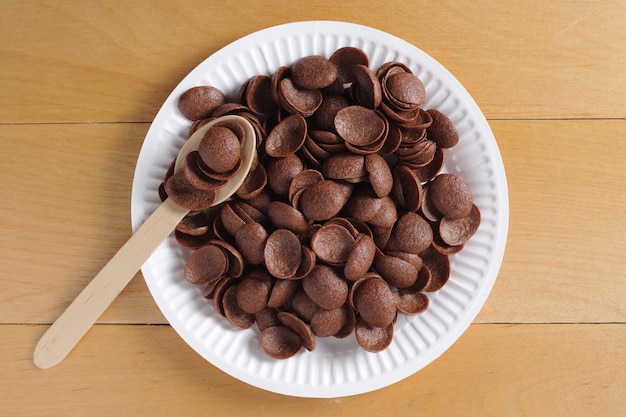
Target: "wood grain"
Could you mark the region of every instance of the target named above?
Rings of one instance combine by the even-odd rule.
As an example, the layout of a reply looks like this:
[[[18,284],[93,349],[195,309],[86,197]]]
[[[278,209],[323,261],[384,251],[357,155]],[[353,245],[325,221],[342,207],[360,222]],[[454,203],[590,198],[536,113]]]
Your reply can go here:
[[[626,3],[619,1],[584,2],[566,1],[493,2],[486,0],[461,3],[453,1],[408,3],[400,0],[387,1],[383,12],[377,3],[350,2],[340,5],[328,1],[303,7],[294,2],[249,0],[239,2],[237,8],[225,8],[221,3],[196,0],[184,2],[147,2],[76,1],[48,2],[28,0],[0,3],[0,100],[8,105],[0,106],[0,122],[137,121],[149,122],[172,89],[192,68],[218,49],[255,30],[292,21],[321,19],[349,21],[375,27],[405,39],[432,55],[457,76],[477,101],[488,118],[520,118],[625,117],[626,79],[615,76],[622,73],[626,63]]]
[[[626,120],[603,121],[493,121],[491,125],[498,140],[507,173],[510,197],[510,231],[502,269],[493,292],[476,321],[489,323],[580,322],[623,322],[626,318],[626,282],[619,278],[626,267],[625,252],[626,217],[618,215],[626,203],[626,173],[620,166],[626,158],[626,143],[615,140],[608,158],[605,144],[608,137],[625,137]],[[0,266],[1,275],[12,279],[0,280],[0,318],[5,323],[48,323],[55,319],[130,235],[130,195],[134,166],[146,128],[144,124],[4,125],[0,130],[0,153],[14,156],[4,162],[4,172],[13,180],[2,184],[13,203],[0,208],[6,223],[0,246],[7,259]],[[103,322],[146,323],[164,323],[139,275],[102,318]],[[32,242],[36,235],[38,262],[28,262],[33,255]],[[10,137],[19,137],[28,147],[9,141]],[[65,209],[68,201],[73,203],[72,210]]]
[[[624,322],[626,318],[626,282],[623,278],[626,259],[623,254],[626,250],[626,217],[620,214],[626,206],[626,173],[621,166],[626,159],[626,142],[616,138],[626,137],[626,120],[592,121],[567,121],[495,121],[491,123],[503,157],[509,189],[510,211],[510,226],[504,263],[494,289],[495,297],[490,297],[478,320],[492,322],[570,322]]]
[[[51,323],[131,235],[130,214],[130,198],[135,163],[148,126],[140,124],[66,124],[38,125],[6,125],[0,127],[0,153],[2,160],[3,179],[0,186],[5,199],[0,208],[3,230],[0,236],[0,247],[4,258],[0,266],[0,317],[3,323]],[[164,321],[153,302],[146,300],[148,293],[142,278],[133,280],[115,304],[132,313],[115,314],[116,307],[102,317],[105,321],[150,323],[155,320]]]
[[[626,256],[626,173],[622,167],[626,157],[626,2],[618,0],[592,1],[388,1],[384,3],[355,1],[298,3],[281,0],[241,0],[234,8],[208,1],[28,0],[0,4],[0,416],[115,415],[344,416],[592,416],[623,417],[626,413]],[[36,341],[130,235],[130,200],[135,163],[150,122],[169,93],[190,70],[220,48],[249,33],[277,24],[316,19],[349,21],[381,29],[412,43],[438,60],[462,82],[490,121],[504,160],[510,195],[509,237],[501,270],[489,299],[468,331],[436,361],[406,380],[375,392],[348,398],[316,400],[279,396],[241,383],[204,361],[179,338],[160,313],[139,273],[62,365],[42,372],[31,361]]]
[[[13,394],[0,398],[2,415],[37,415],[58,416],[75,415],[106,416],[119,413],[136,416],[207,415],[249,416],[255,414],[276,416],[352,416],[375,415],[414,416],[518,416],[617,417],[622,415],[625,406],[623,394],[626,389],[626,333],[618,331],[622,325],[474,325],[448,352],[418,373],[394,385],[372,393],[339,399],[305,399],[276,395],[238,382],[206,362],[181,341],[169,326],[96,325],[63,363],[45,372],[34,367],[29,353],[44,327],[0,325],[0,337],[4,342],[0,348],[0,392]]]

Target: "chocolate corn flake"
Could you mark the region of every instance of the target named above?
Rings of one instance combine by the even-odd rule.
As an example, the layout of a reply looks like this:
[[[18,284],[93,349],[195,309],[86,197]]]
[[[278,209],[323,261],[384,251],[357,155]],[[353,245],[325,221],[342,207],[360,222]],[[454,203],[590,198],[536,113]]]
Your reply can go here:
[[[205,134],[199,150],[186,158],[184,170],[175,174],[170,168],[158,192],[162,199],[168,197],[193,211],[178,225],[175,236],[181,245],[193,251],[185,266],[185,277],[191,284],[204,286],[204,296],[213,302],[217,312],[236,328],[245,329],[257,324],[262,349],[272,358],[285,359],[304,349],[314,351],[316,338],[353,336],[364,351],[379,352],[390,345],[398,314],[417,315],[428,309],[428,294],[443,288],[450,276],[450,255],[460,251],[480,226],[480,212],[465,181],[457,175],[442,172],[446,149],[457,145],[460,136],[451,120],[439,110],[422,108],[427,98],[423,83],[403,62],[393,61],[371,69],[365,51],[351,46],[338,49],[331,57],[307,56],[270,74],[252,76],[237,91],[237,102],[227,102],[223,93],[211,86],[194,87],[180,96],[180,113],[193,122],[189,134],[216,117],[235,113],[251,122],[257,136],[257,155],[243,185],[230,200],[217,207],[211,207],[215,190],[238,170],[242,134],[235,125],[215,125]]]

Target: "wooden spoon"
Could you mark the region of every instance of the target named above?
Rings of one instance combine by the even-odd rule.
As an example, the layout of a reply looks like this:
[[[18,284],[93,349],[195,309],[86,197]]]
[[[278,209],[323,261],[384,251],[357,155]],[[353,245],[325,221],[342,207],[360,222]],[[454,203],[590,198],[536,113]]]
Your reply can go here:
[[[34,353],[34,363],[40,368],[44,369],[52,367],[62,361],[125,287],[149,257],[171,233],[189,211],[175,203],[170,199],[166,199],[146,220],[66,309],[39,340]],[[242,117],[229,115],[218,118],[201,127],[185,142],[178,155],[175,166],[175,172],[179,172],[186,155],[193,150],[197,150],[200,141],[208,129],[216,123],[228,120],[241,124],[245,132],[245,138],[241,151],[243,163],[236,175],[217,191],[215,205],[225,201],[240,187],[251,167],[256,146],[256,138],[254,129],[248,121]]]

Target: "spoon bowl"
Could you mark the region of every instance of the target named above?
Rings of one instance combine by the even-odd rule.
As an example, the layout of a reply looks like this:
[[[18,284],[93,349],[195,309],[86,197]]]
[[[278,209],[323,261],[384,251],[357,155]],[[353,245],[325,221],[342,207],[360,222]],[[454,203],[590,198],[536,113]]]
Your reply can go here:
[[[188,214],[190,210],[180,206],[168,198],[155,210],[91,281],[43,335],[36,346],[33,359],[36,366],[43,369],[49,368],[61,362],[125,287],[149,257],[174,230],[180,221]],[[232,115],[227,115],[215,119],[207,123],[194,132],[181,148],[177,157],[174,172],[179,172],[182,168],[182,162],[189,153],[198,149],[200,141],[212,126],[223,121],[231,121],[239,124],[243,129],[245,134],[241,150],[242,165],[235,175],[216,191],[216,196],[213,206],[222,203],[235,193],[245,179],[251,167],[256,149],[256,135],[253,127],[244,117]]]

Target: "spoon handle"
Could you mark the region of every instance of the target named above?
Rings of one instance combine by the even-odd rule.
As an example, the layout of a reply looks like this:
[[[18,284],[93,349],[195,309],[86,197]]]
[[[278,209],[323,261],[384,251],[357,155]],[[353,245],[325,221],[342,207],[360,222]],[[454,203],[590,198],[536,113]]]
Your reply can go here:
[[[131,280],[145,262],[175,228],[176,226],[189,211],[176,204],[170,199],[166,199],[146,220],[140,227],[118,251],[49,328],[38,342],[34,354],[34,362],[40,368],[44,369],[49,368],[61,362]]]

